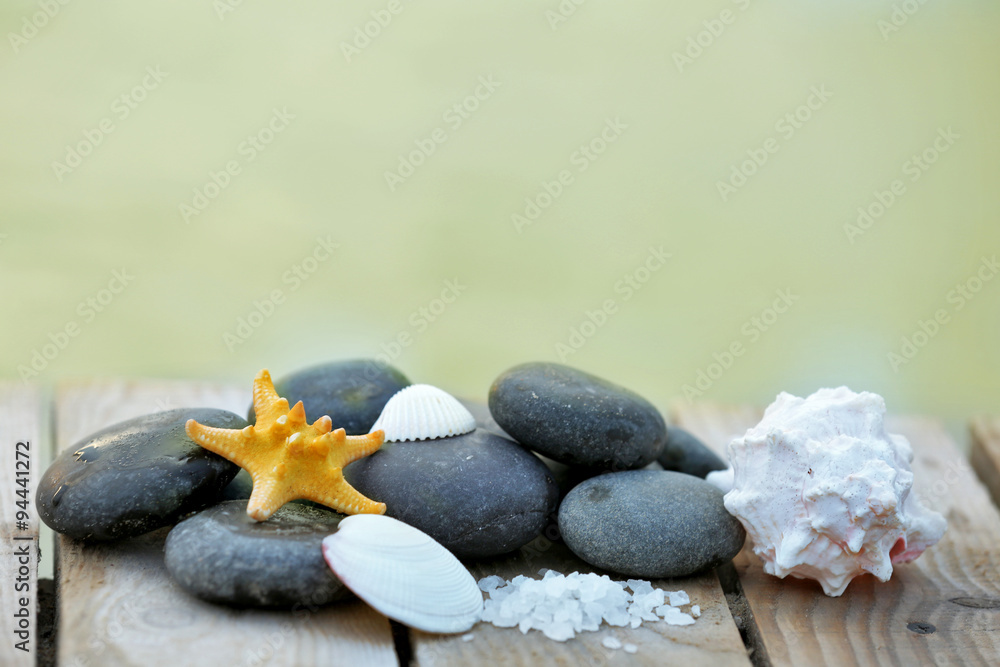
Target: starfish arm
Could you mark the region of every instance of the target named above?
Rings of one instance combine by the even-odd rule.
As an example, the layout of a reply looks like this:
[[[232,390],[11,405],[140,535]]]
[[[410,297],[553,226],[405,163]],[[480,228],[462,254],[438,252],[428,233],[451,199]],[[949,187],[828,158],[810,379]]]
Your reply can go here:
[[[341,428],[322,437],[322,439],[330,443],[330,463],[335,467],[343,468],[350,463],[370,455],[380,449],[384,440],[384,431],[380,430],[361,436],[344,436]]]
[[[247,515],[258,522],[266,520],[292,498],[288,498],[282,485],[275,479],[258,475],[253,475],[253,489],[247,507]]]
[[[385,435],[383,430],[378,430],[368,434],[359,436],[346,436],[346,444],[351,448],[352,454],[351,462],[368,456],[379,450],[383,444]]]
[[[330,477],[329,482],[323,485],[323,491],[307,497],[309,499],[346,514],[384,514],[386,510],[386,504],[379,502],[373,501],[360,493],[345,480],[341,471],[337,469]]]
[[[244,431],[211,427],[200,424],[195,420],[191,419],[186,422],[185,429],[188,436],[197,444],[217,454],[242,467],[249,461],[244,443],[245,439]]]
[[[253,383],[253,401],[257,424],[269,424],[289,411],[288,401],[280,397],[275,390],[269,371],[265,369],[259,372]]]

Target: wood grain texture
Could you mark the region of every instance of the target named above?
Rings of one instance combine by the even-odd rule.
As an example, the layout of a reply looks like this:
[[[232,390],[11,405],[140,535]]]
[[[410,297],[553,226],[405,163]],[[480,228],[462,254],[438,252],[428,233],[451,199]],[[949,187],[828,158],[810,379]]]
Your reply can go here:
[[[776,665],[1000,665],[1000,518],[986,491],[939,421],[921,418],[895,418],[887,421],[888,430],[907,436],[914,448],[915,490],[928,506],[947,515],[949,526],[944,538],[913,563],[897,566],[890,581],[882,584],[870,575],[854,580],[841,598],[826,597],[816,582],[766,576],[759,560],[747,546],[734,563],[769,660]],[[745,408],[725,409],[704,404],[675,409],[675,420],[721,452],[732,438],[758,422],[762,412]],[[916,623],[932,624],[935,629],[929,634],[919,634],[907,626]]]
[[[38,390],[20,383],[2,383],[0,387],[0,451],[4,452],[0,466],[0,615],[0,665],[15,667],[34,665],[38,639],[36,620],[39,524],[34,505],[35,483],[42,471],[38,470],[41,432],[41,405]],[[18,528],[18,510],[28,513],[27,528]],[[26,629],[20,625],[21,619],[13,616],[27,608]],[[28,510],[16,504],[27,496]],[[22,651],[15,646],[25,639],[26,643],[20,645],[28,651]],[[25,636],[14,635],[15,631],[29,633]]]
[[[457,635],[448,636],[432,635],[416,631],[410,633],[415,663],[422,667],[438,667],[450,665],[533,666],[543,664],[596,667],[623,665],[653,665],[676,664],[734,666],[748,666],[750,662],[715,573],[709,573],[671,580],[653,580],[653,586],[667,590],[686,590],[694,604],[699,604],[703,613],[692,626],[671,626],[661,622],[646,622],[637,629],[602,626],[597,632],[584,632],[568,642],[555,642],[534,629],[524,635],[516,628],[499,628],[487,623],[479,623],[469,632],[474,636],[470,642]],[[495,574],[509,580],[520,574],[537,579],[539,569],[553,569],[563,573],[595,571],[573,555],[562,542],[553,542],[541,537],[516,553],[504,558],[467,564],[477,580]],[[638,647],[637,654],[628,654],[623,649],[606,649],[600,642],[609,635]]]
[[[970,463],[979,478],[989,491],[995,504],[1000,505],[1000,418],[980,417],[973,420],[971,424],[971,440]]]
[[[58,659],[61,667],[134,665],[146,667],[186,665],[216,667],[235,665],[276,667],[322,665],[397,665],[397,660],[388,620],[360,602],[294,611],[239,610],[205,603],[190,596],[173,583],[163,565],[163,545],[168,528],[141,537],[113,543],[91,545],[57,536],[57,572],[60,633]],[[145,413],[188,406],[218,407],[244,415],[250,400],[249,386],[237,388],[197,382],[140,381],[106,381],[62,386],[56,398],[56,438],[60,450],[104,426]]]

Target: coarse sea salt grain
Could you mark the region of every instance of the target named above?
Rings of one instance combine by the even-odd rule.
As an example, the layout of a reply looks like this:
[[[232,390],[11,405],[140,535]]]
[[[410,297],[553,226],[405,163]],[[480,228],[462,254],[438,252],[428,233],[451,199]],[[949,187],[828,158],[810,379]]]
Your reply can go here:
[[[637,628],[644,622],[663,621],[672,625],[691,625],[695,617],[680,610],[679,606],[691,604],[686,592],[655,589],[650,582],[641,580],[613,581],[606,575],[572,573],[567,576],[553,570],[541,570],[542,579],[534,579],[520,575],[509,581],[495,575],[479,579],[478,586],[488,597],[484,603],[482,620],[498,627],[516,627],[524,634],[535,628],[556,642],[572,639],[581,631],[597,631],[604,622],[612,626]],[[622,642],[612,637],[606,637],[601,643],[608,648],[620,648]],[[631,647],[636,650],[635,645],[625,644],[626,651]]]

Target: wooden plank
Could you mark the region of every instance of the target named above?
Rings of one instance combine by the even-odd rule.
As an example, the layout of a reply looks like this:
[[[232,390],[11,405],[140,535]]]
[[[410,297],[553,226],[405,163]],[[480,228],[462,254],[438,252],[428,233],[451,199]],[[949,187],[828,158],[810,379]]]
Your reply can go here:
[[[480,665],[532,667],[539,664],[580,665],[591,666],[689,664],[693,665],[748,666],[750,662],[716,575],[709,573],[671,580],[653,580],[653,586],[666,590],[686,590],[694,604],[700,605],[702,614],[692,626],[670,626],[663,622],[646,622],[637,629],[602,626],[597,632],[584,632],[568,642],[555,642],[534,629],[524,635],[516,628],[499,628],[487,623],[479,623],[470,631],[474,638],[468,642],[458,635],[442,636],[413,631],[410,636],[415,664],[424,667]],[[476,580],[495,574],[509,580],[520,574],[536,578],[540,569],[553,569],[563,573],[596,571],[572,554],[562,542],[554,542],[542,537],[509,557],[468,564]],[[621,649],[608,649],[600,643],[608,635],[638,647],[637,654],[629,654]]]
[[[110,666],[125,665],[173,667],[177,665],[267,665],[271,667],[322,665],[397,665],[397,660],[388,620],[358,601],[316,609],[289,611],[238,610],[203,602],[188,595],[172,582],[163,565],[163,544],[168,528],[142,537],[115,543],[90,545],[57,536],[57,571],[60,632],[58,653],[60,666]],[[157,381],[108,381],[62,386],[56,400],[56,436],[60,450],[106,425],[146,413],[188,406],[219,407],[243,415],[250,400],[248,387],[236,388],[205,383]]]
[[[0,449],[4,454],[0,466],[0,574],[0,635],[0,665],[15,667],[34,665],[39,641],[36,623],[39,524],[34,505],[35,483],[41,473],[38,467],[41,439],[41,408],[39,392],[36,388],[17,383],[1,383],[0,388]]]
[[[979,478],[989,491],[995,504],[1000,505],[1000,419],[985,417],[980,417],[973,420],[970,428],[972,444],[970,454],[970,463]]]
[[[773,665],[927,665],[1000,665],[1000,516],[940,421],[923,418],[895,418],[887,421],[888,430],[905,435],[914,447],[915,490],[928,506],[947,515],[949,527],[942,541],[911,564],[896,566],[892,579],[884,584],[869,575],[855,580],[841,598],[826,597],[817,583],[791,579],[781,580],[765,574],[759,560],[747,546],[736,561],[736,569],[767,656]],[[676,421],[722,452],[727,442],[758,422],[762,412],[745,408],[725,409],[702,404],[675,410]]]

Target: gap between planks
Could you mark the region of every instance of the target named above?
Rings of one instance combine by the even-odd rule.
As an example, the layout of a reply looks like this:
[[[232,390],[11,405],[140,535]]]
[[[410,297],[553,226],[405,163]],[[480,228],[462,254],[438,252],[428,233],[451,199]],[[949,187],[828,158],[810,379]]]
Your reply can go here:
[[[970,461],[979,478],[989,491],[995,504],[1000,505],[1000,417],[976,417],[971,423],[970,432],[972,443],[970,454]]]
[[[212,667],[235,665],[279,667],[398,665],[388,620],[358,601],[311,610],[306,608],[295,612],[228,608],[203,602],[188,595],[172,582],[163,564],[163,544],[168,528],[141,537],[112,543],[87,544],[57,535],[57,579],[59,636],[58,663],[61,667],[117,666],[172,667],[178,664]],[[249,391],[211,383],[162,381],[105,381],[63,385],[56,394],[56,443],[60,451],[102,427],[142,414],[187,406],[224,408],[243,416],[250,401]]]
[[[913,417],[887,419],[887,430],[907,436],[914,449],[915,490],[928,506],[947,515],[949,526],[943,540],[911,564],[897,565],[889,582],[881,583],[869,575],[855,580],[840,598],[826,597],[816,582],[791,579],[780,580],[764,573],[760,561],[747,545],[734,563],[766,656],[775,665],[898,665],[921,664],[950,665],[1000,665],[1000,514],[939,420]],[[695,405],[674,409],[675,420],[718,451],[759,421],[761,410]],[[930,628],[915,624],[932,624],[934,631],[923,635],[911,629]]]
[[[0,468],[0,560],[0,608],[2,615],[0,622],[0,666],[25,667],[35,664],[39,644],[38,627],[36,615],[38,595],[39,523],[34,504],[35,483],[43,471],[39,469],[42,430],[40,395],[36,387],[10,382],[0,384],[0,448],[4,453]],[[14,616],[24,609],[27,617]],[[27,650],[18,649],[19,644]]]

